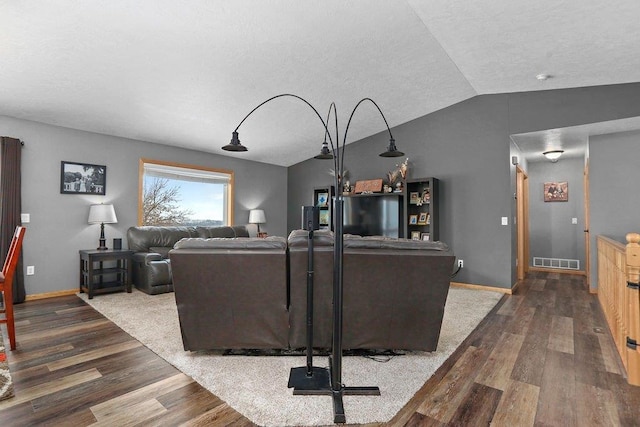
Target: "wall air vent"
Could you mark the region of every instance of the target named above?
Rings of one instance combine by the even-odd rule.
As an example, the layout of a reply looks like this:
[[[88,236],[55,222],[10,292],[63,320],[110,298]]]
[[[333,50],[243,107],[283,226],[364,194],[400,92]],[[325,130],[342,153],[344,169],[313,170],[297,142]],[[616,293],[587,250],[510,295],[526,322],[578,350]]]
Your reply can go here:
[[[533,267],[551,268],[573,270],[580,270],[580,261],[573,259],[547,258],[541,257],[533,257]]]

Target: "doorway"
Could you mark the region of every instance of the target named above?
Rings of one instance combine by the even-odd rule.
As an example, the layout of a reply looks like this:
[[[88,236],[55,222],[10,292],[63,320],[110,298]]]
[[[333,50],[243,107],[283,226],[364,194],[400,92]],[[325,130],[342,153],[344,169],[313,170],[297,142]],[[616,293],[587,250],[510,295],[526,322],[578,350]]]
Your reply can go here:
[[[529,195],[528,175],[518,166],[516,166],[516,213],[517,235],[517,281],[523,281],[529,269]]]

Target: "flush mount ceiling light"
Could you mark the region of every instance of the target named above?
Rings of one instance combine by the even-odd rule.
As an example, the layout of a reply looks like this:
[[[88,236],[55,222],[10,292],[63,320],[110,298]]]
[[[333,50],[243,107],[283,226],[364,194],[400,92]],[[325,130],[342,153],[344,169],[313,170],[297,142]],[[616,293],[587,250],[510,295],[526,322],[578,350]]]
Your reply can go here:
[[[551,151],[546,151],[542,153],[547,159],[554,163],[558,161],[559,157],[564,153],[564,150],[549,150]]]
[[[536,79],[540,81],[544,81],[552,77],[550,74],[542,73],[537,75],[536,74]]]

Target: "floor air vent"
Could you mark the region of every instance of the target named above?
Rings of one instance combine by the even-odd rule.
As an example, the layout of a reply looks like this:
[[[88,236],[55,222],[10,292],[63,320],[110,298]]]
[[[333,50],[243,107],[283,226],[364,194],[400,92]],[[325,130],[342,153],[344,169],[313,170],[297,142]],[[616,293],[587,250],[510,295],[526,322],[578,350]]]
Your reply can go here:
[[[580,266],[579,260],[571,259],[549,258],[537,257],[533,257],[533,266],[535,267],[552,268],[574,270],[579,270]]]

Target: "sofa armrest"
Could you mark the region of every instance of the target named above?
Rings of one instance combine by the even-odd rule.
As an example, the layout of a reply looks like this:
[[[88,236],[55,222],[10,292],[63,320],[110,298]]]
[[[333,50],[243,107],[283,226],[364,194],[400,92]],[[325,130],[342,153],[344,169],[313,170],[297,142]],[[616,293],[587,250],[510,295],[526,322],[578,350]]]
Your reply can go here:
[[[163,260],[162,256],[158,253],[146,252],[137,252],[133,254],[133,259],[134,263],[140,263],[138,264],[148,265],[152,261],[159,261]]]
[[[153,294],[171,291],[173,290],[172,281],[172,274],[170,260],[163,258],[159,253],[147,252],[136,252],[133,256],[133,284],[139,289],[148,294]]]

